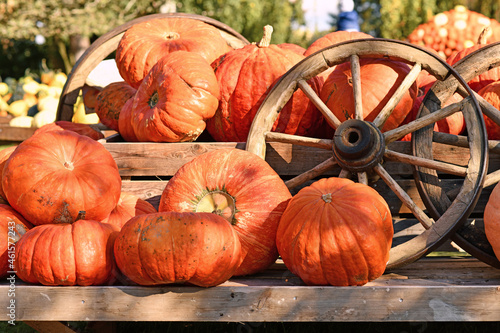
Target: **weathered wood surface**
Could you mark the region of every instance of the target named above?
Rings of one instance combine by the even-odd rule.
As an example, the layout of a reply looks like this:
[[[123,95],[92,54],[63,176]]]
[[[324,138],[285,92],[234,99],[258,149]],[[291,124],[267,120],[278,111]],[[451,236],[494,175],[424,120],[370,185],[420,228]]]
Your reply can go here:
[[[36,129],[37,128],[33,128],[13,127],[6,124],[0,124],[0,142],[9,142],[18,143],[23,141],[27,139],[32,136]]]
[[[222,322],[281,321],[291,322],[300,321],[374,321],[500,321],[500,271],[474,259],[466,258],[426,258],[387,273],[378,279],[363,286],[355,287],[306,286],[279,261],[269,270],[255,276],[234,278],[217,287],[205,288],[177,285],[150,287],[128,286],[64,287],[52,287],[28,285],[18,282],[16,286],[16,320],[23,321],[218,321]],[[8,286],[4,284],[0,286],[0,306],[8,306]]]

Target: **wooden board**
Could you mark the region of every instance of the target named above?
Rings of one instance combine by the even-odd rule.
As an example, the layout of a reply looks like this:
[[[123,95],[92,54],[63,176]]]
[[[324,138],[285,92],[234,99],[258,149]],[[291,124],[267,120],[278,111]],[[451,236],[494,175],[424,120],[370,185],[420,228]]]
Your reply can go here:
[[[74,287],[52,287],[29,285],[16,282],[17,321],[190,321],[247,322],[276,321],[280,322],[319,321],[329,322],[342,321],[368,321],[372,322],[391,321],[500,321],[500,271],[474,259],[453,259],[427,258],[387,273],[378,279],[359,287],[306,286],[279,261],[269,270],[255,276],[234,278],[217,287],[205,288],[177,285],[153,287],[128,286]],[[0,304],[4,309],[9,303],[8,286],[3,283],[0,287]]]

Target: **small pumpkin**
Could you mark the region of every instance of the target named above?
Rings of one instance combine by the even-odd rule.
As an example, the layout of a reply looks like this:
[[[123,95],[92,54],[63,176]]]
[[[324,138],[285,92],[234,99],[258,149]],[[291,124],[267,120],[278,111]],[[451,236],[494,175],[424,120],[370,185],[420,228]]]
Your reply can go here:
[[[134,129],[132,125],[132,116],[134,111],[133,108],[134,102],[134,98],[132,97],[126,101],[121,110],[119,114],[118,125],[118,131],[123,139],[127,142],[138,142],[139,140],[135,134]]]
[[[392,245],[393,229],[391,212],[386,202],[373,188],[347,179],[333,177],[321,179],[302,189],[291,199],[280,220],[276,238],[278,250],[287,268],[302,279],[308,285],[323,285],[346,286],[362,285],[381,276],[385,270],[389,257],[389,251]]]
[[[500,81],[496,81],[489,84],[485,86],[479,90],[478,94],[482,97],[489,103],[497,109],[500,109]],[[483,114],[484,119],[487,133],[489,140],[500,140],[500,125],[491,120],[487,115]]]
[[[18,277],[27,283],[39,283],[43,285],[82,286],[110,284],[115,280],[117,272],[113,254],[114,241],[119,232],[117,227],[110,224],[103,223],[93,220],[80,219],[72,223],[47,224],[34,227],[24,234],[16,246],[16,268]]]
[[[125,223],[133,217],[144,214],[148,214],[158,212],[153,205],[147,201],[146,201],[131,193],[126,192],[122,192],[119,200],[116,206],[107,218],[106,218],[101,222],[105,223],[109,223],[114,225],[121,229]]]
[[[8,205],[4,204],[0,204],[0,278],[6,276],[8,271],[14,271],[15,253],[16,244],[27,231],[33,227],[30,223],[23,218],[18,212]]]
[[[114,252],[117,264],[121,272],[131,280],[140,285],[157,285],[177,283],[186,283],[204,287],[215,286],[224,282],[231,277],[241,261],[241,247],[238,236],[235,231],[228,222],[218,215],[209,213],[193,213],[161,212],[133,217],[123,227],[115,242]]]
[[[351,40],[358,39],[372,38],[374,37],[364,32],[354,31],[348,31],[339,30],[328,33],[317,39],[308,47],[304,53],[305,56],[308,56],[320,50],[333,45],[343,42]]]
[[[10,205],[30,222],[35,225],[58,223],[69,223],[75,220],[80,211],[86,211],[88,219],[99,221],[107,217],[117,204],[121,191],[121,178],[115,161],[110,153],[99,143],[86,136],[80,135],[72,131],[50,131],[34,135],[19,144],[7,161],[3,169],[2,182],[3,190]]]
[[[175,142],[194,141],[205,129],[206,125],[205,121],[213,116],[219,104],[220,92],[219,84],[209,63],[197,53],[184,51],[178,51],[166,55],[155,64],[138,89],[133,102],[132,109],[131,122],[136,138],[142,142]]]
[[[256,273],[269,267],[278,257],[275,241],[278,222],[291,196],[290,192],[282,180],[266,161],[254,154],[243,150],[234,149],[219,149],[205,153],[196,157],[182,166],[168,182],[160,198],[159,211],[194,212],[210,212],[220,215],[230,222],[239,236],[241,243],[243,261],[234,275],[247,275]]]
[[[144,78],[159,59],[170,53],[182,51],[196,52],[209,63],[232,49],[225,40],[218,29],[213,26],[196,19],[184,18],[158,18],[133,25],[128,29],[120,40],[116,52],[116,64],[120,74],[127,83],[137,89]]]
[[[113,82],[104,87],[97,96],[97,99],[95,107],[95,112],[98,116],[102,124],[113,130],[118,131],[119,129],[118,123],[119,115],[123,106],[128,100],[134,96],[137,90],[124,81]]]

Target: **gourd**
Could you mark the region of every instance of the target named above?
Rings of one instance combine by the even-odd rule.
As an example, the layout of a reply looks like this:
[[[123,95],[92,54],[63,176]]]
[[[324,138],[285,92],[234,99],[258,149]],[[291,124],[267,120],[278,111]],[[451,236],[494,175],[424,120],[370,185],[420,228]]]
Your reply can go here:
[[[125,192],[121,192],[120,198],[116,206],[112,211],[109,216],[105,218],[102,222],[112,224],[116,226],[121,229],[125,223],[133,217],[140,215],[152,213],[156,213],[157,211],[152,204],[131,193]]]

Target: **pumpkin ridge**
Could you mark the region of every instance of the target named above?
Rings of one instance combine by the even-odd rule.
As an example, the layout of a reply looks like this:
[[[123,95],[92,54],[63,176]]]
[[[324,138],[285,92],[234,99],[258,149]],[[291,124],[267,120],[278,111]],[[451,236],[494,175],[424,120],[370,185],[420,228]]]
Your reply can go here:
[[[138,261],[138,265],[140,266],[142,278],[143,279],[145,275],[152,283],[153,284],[157,282],[157,279],[152,277],[149,273],[145,268],[143,263],[143,259],[144,255],[141,250],[144,248],[142,246],[138,246],[137,251],[137,255],[139,259]],[[141,221],[140,228],[137,233],[137,238],[139,239],[143,238],[145,230],[147,232],[144,225],[147,221],[149,223],[148,228],[152,226],[152,219],[154,218],[148,218]],[[143,245],[143,241],[138,244]],[[158,271],[158,275],[160,275]]]

